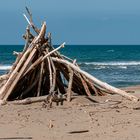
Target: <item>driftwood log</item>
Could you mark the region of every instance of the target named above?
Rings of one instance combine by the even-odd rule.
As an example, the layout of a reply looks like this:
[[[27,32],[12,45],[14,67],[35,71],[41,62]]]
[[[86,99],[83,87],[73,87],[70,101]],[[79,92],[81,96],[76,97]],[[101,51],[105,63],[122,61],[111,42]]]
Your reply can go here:
[[[134,101],[138,101],[139,99],[138,98],[134,96],[129,94],[122,90],[114,87],[106,83],[99,80],[93,76],[86,72],[82,70],[76,66],[66,60],[64,60],[56,58],[52,58],[54,62],[55,61],[59,63],[65,64],[69,66],[74,70],[82,74],[92,81],[96,84],[109,91],[123,96],[129,99]]]

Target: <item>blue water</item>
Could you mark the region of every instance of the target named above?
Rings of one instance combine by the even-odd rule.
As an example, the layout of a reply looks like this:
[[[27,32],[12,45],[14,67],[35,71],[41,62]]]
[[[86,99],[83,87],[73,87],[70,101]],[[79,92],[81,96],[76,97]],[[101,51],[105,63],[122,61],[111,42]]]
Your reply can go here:
[[[91,46],[85,45],[66,45],[66,47],[60,51],[62,53],[73,59],[77,59],[77,61],[81,67],[83,69],[101,80],[102,80],[114,86],[121,87],[140,84],[140,46],[126,45],[121,46],[121,45],[117,46],[111,45],[107,46],[103,46],[89,45]],[[15,46],[7,46],[2,46],[1,44],[0,49],[0,74],[2,74],[8,71],[9,67],[15,60],[15,56],[11,55],[14,50],[17,51],[21,51],[23,47],[19,45]]]

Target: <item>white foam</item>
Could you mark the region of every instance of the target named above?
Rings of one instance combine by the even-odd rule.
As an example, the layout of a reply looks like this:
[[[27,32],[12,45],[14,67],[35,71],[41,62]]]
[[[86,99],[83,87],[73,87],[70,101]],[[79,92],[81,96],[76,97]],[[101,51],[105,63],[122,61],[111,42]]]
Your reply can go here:
[[[126,62],[86,62],[83,64],[90,65],[103,66],[133,66],[140,65],[140,61],[130,61]]]
[[[12,66],[10,65],[0,65],[0,70],[7,70],[11,69]]]
[[[107,50],[107,52],[114,52],[114,50]]]
[[[127,66],[118,66],[118,68],[123,69],[127,69]]]
[[[101,70],[99,69],[105,69],[109,67],[103,66],[98,66],[93,69]]]

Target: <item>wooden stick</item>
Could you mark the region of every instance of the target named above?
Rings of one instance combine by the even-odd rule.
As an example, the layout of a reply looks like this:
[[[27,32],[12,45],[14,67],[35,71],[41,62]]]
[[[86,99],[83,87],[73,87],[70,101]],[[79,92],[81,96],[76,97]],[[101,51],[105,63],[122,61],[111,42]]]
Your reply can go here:
[[[29,41],[30,37],[29,39],[30,31],[30,30],[29,26],[27,26],[26,31],[26,41],[23,51],[23,53],[26,51],[29,46]]]
[[[17,77],[14,78],[12,83],[10,82],[9,81],[9,86],[7,86],[5,91],[3,92],[2,99],[8,100],[7,99],[8,97],[11,93],[14,88],[21,77],[24,72],[28,66],[28,65],[33,58],[34,55],[36,51],[36,49],[33,49],[33,50],[26,61],[25,62],[22,67],[17,76]]]
[[[88,130],[79,130],[77,131],[73,131],[69,132],[69,134],[73,134],[82,133],[86,133],[90,131]]]
[[[71,100],[72,89],[73,77],[74,73],[72,69],[69,67],[69,80],[67,92],[66,95],[67,93],[67,101],[70,102]],[[74,66],[76,62],[76,58],[73,62]]]
[[[27,12],[30,17],[30,21],[32,24],[33,20],[32,17],[32,13],[30,11],[28,7],[25,7]]]
[[[48,37],[49,45],[52,46],[52,40],[51,33],[48,33]]]
[[[13,51],[13,55],[17,56],[22,54],[20,53],[22,52],[19,52]]]
[[[52,74],[52,70],[50,61],[50,57],[47,58],[48,62],[49,74],[50,86],[51,89],[53,82]]]
[[[70,58],[66,56],[61,54],[62,57],[72,62],[73,62],[73,59]]]
[[[94,83],[92,83],[83,75],[84,80],[87,81],[87,82],[95,93],[96,96],[98,96],[98,92],[94,85]]]
[[[26,49],[24,54],[23,52],[22,55],[19,55],[16,60],[16,61],[12,67],[12,68],[9,73],[9,74],[11,77],[14,75],[10,75],[13,71],[14,74],[14,71],[19,71],[19,70],[25,61],[29,54],[33,49],[34,48],[33,45],[34,47],[37,41],[38,43],[38,40],[44,36],[46,31],[46,24],[45,21],[42,27],[42,29],[39,35],[37,36],[39,37],[34,38],[34,39],[30,45],[29,44],[29,48],[26,52]],[[1,95],[1,91],[0,93]]]
[[[50,95],[44,95],[46,96],[34,97],[29,97],[25,99],[21,100],[11,101],[6,102],[8,103],[20,105],[24,105],[33,103],[42,102],[44,101],[45,102],[49,100],[50,99]],[[59,102],[60,101],[61,103],[62,99],[64,102],[65,98],[63,97],[59,97],[61,98],[57,97],[58,98],[54,97],[51,96],[52,100],[52,102]],[[4,104],[5,103],[6,104],[4,100],[0,100],[0,104]]]
[[[23,54],[22,52],[19,56],[18,54],[16,60],[12,66],[12,67],[8,74],[9,75],[13,72],[17,65],[21,59],[23,55]]]
[[[26,61],[26,56],[27,54],[24,56],[25,58],[20,61],[25,62],[22,67],[20,71],[20,72],[19,71],[20,66],[21,68],[21,64],[19,64],[19,66],[15,68],[13,72],[10,76],[4,87],[0,90],[0,99],[8,100],[7,99],[8,97],[11,93],[13,89],[23,74],[26,69],[27,69],[28,65],[31,61],[36,51],[36,47],[35,49],[34,47],[28,58],[27,59]],[[44,23],[41,29],[41,31],[37,38],[35,39],[34,43],[36,43],[39,39],[44,37],[46,29],[46,23]],[[18,74],[17,77],[14,77],[14,74],[17,73],[18,71],[19,73]],[[31,52],[27,50],[25,53],[29,52],[28,53]]]
[[[37,77],[36,78],[34,82],[33,80],[33,84],[32,82],[29,87],[22,93],[20,97],[22,98],[23,96],[30,92],[33,88],[33,86],[34,88],[39,80],[39,76]]]
[[[89,97],[90,95],[91,97],[91,94],[87,84],[81,75],[79,73],[79,76],[81,80],[84,87],[85,91]]]
[[[73,77],[73,87],[76,87],[74,88],[73,88],[75,92],[80,93],[81,96],[82,94],[82,92],[81,92],[83,89],[83,87],[79,77],[76,75],[76,77]],[[65,65],[60,63],[61,64],[60,66],[58,62],[57,65],[58,68],[64,76],[67,81],[69,81],[68,67],[68,66]],[[75,73],[74,72],[74,74],[75,74]]]
[[[92,81],[98,85],[99,85],[105,89],[117,94],[121,95],[122,96],[127,98],[128,99],[132,100],[136,102],[139,101],[139,98],[136,97],[132,95],[127,93],[124,91],[114,87],[110,85],[99,80],[93,76],[82,70],[68,61],[56,58],[52,58],[53,61],[68,65],[73,69],[78,72],[84,75]]]
[[[66,93],[65,86],[62,79],[60,72],[61,71],[57,69],[56,74],[56,80],[57,84],[56,82],[58,89],[59,87],[59,90],[61,94],[65,94]]]
[[[95,93],[96,96],[98,96],[98,92],[94,86],[94,83],[91,83],[84,75],[80,75],[82,76],[84,81],[85,81],[89,84],[91,88]],[[87,88],[89,92],[88,91],[89,95],[91,94],[88,88],[87,86]],[[79,67],[77,63],[76,65],[78,67]],[[87,84],[86,83],[86,85],[87,85]],[[85,88],[86,88],[86,87],[85,86]]]
[[[51,89],[53,82],[52,74],[52,70],[51,66],[50,57],[47,57],[48,66],[49,74],[50,87],[50,89]],[[46,48],[46,50],[45,55],[49,53],[48,48]]]
[[[45,101],[47,98],[47,96],[42,96],[38,97],[31,97],[21,100],[8,102],[14,104],[20,105],[24,104],[22,105],[29,104],[39,102]]]
[[[30,19],[30,21],[24,13],[23,15],[28,23],[38,35],[40,32],[40,31],[34,24],[32,18],[32,14],[28,8],[26,7],[25,7],[28,14],[29,14]]]
[[[43,57],[38,58],[29,68],[24,74],[24,76],[30,71],[33,69],[35,68],[33,67],[35,67],[42,62],[49,56],[58,50],[64,47],[65,43],[65,42],[57,48],[47,54]]]
[[[78,73],[79,76],[84,87],[85,91],[88,96],[91,96],[91,93],[86,82],[86,77],[83,75]],[[75,65],[79,68],[78,64]]]
[[[40,73],[38,87],[37,92],[37,96],[39,96],[41,92],[41,87],[43,75],[44,62],[42,62],[41,65]]]
[[[49,90],[50,94],[53,94],[54,91],[56,86],[56,69],[52,60],[51,61],[51,57],[50,60],[53,70],[53,80],[52,87],[50,87],[50,92]]]

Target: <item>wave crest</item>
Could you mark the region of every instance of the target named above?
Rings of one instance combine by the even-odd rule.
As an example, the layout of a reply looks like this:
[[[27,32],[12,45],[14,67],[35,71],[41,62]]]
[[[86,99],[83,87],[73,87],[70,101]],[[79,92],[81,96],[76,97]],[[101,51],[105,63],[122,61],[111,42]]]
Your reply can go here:
[[[0,65],[0,70],[10,70],[12,66],[10,65]]]
[[[103,66],[133,66],[140,65],[140,61],[131,61],[127,62],[88,62],[82,63],[86,65],[90,65]]]

